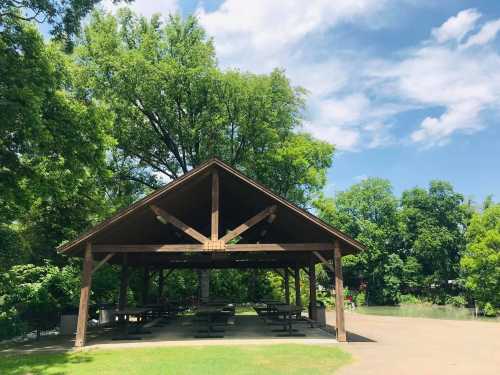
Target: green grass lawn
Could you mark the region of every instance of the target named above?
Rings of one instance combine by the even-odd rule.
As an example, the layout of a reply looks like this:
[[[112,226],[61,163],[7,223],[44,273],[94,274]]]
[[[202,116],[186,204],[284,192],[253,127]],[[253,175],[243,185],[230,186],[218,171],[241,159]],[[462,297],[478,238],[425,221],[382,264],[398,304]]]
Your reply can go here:
[[[104,375],[115,374],[182,375],[186,374],[217,375],[229,374],[234,375],[246,374],[250,375],[271,374],[297,375],[302,374],[314,375],[331,374],[340,367],[352,361],[350,355],[334,345],[326,346],[289,344],[275,345],[171,347],[109,350],[97,350],[60,354],[18,355],[0,356],[0,375],[36,375],[47,374],[58,375],[69,374],[73,375],[86,374]]]

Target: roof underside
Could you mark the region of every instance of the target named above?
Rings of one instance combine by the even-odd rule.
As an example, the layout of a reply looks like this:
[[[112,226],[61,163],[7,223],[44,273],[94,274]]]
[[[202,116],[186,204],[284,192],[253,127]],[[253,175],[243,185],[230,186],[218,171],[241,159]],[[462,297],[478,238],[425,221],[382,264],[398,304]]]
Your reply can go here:
[[[343,255],[364,249],[362,245],[308,213],[286,201],[218,160],[214,159],[193,170],[179,179],[174,181],[97,226],[74,241],[60,247],[59,251],[74,256],[82,256],[83,245],[89,241],[101,249],[117,245],[140,245],[197,244],[197,241],[171,224],[162,224],[149,205],[154,204],[209,238],[211,233],[212,185],[212,173],[217,170],[219,178],[219,238],[263,210],[271,206],[276,206],[275,217],[272,223],[263,220],[245,231],[238,240],[237,244],[274,243],[288,244],[293,243],[331,243],[340,239]],[[170,252],[129,253],[128,260],[130,265],[146,265],[173,268],[268,268],[309,264],[311,258],[317,259],[311,251],[295,251],[269,252],[265,251],[239,252],[225,251],[211,252],[168,251]],[[109,263],[121,263],[123,255],[117,254],[110,259]],[[331,259],[333,252],[329,251],[320,251],[326,259]],[[94,253],[94,258],[98,260],[106,255],[106,252]]]

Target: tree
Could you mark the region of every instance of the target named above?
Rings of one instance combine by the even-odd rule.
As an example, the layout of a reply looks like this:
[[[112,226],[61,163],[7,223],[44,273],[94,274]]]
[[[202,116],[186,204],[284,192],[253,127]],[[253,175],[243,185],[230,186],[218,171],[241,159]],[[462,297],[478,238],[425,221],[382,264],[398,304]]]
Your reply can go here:
[[[99,3],[102,0],[9,0],[2,0],[0,3],[0,25],[13,21],[35,21],[39,23],[45,23],[52,26],[51,32],[56,38],[70,42],[73,35],[79,31],[81,20],[91,11],[95,4]],[[114,4],[122,0],[113,0]],[[131,0],[123,0],[128,2]]]
[[[491,202],[482,213],[477,213],[473,216],[466,233],[467,241],[467,248],[460,262],[461,270],[465,283],[465,287],[469,290],[471,294],[481,307],[485,307],[488,303],[495,307],[500,306],[500,204],[494,204]]]
[[[39,264],[44,258],[55,258],[54,248],[64,240],[71,238],[103,216],[115,202],[104,195],[109,192],[113,198],[117,197],[113,174],[108,167],[107,153],[114,141],[109,135],[111,118],[107,109],[84,97],[75,89],[73,68],[68,57],[62,52],[57,44],[46,44],[33,25],[14,19],[6,22],[0,30],[0,112],[2,116],[0,129],[0,224],[12,229],[14,222],[19,242],[16,246],[10,243],[10,248],[27,249],[32,261]],[[19,261],[27,259],[20,256]]]
[[[170,17],[164,25],[156,15],[149,20],[137,17],[128,10],[122,9],[117,17],[95,12],[77,50],[77,60],[86,83],[82,90],[90,97],[106,104],[115,116],[112,134],[116,138],[119,152],[128,167],[128,178],[154,188],[166,180],[174,179],[211,157],[217,156],[295,202],[305,206],[324,185],[327,171],[331,164],[333,147],[300,132],[304,90],[292,87],[282,71],[276,70],[268,75],[256,75],[232,70],[224,71],[218,68],[213,44],[195,18]]]
[[[423,283],[420,287],[430,291],[430,287],[444,297],[444,292],[450,292],[449,280],[456,280],[458,276],[459,262],[460,255],[465,248],[465,231],[467,220],[467,212],[463,204],[463,196],[453,190],[451,184],[441,181],[432,181],[428,190],[416,188],[403,192],[401,203],[402,208],[401,215],[401,228],[404,241],[404,251],[406,255],[414,258],[422,268]]]
[[[400,248],[400,241],[398,235],[398,202],[392,191],[390,183],[386,180],[375,178],[368,178],[353,186],[349,189],[336,195],[335,199],[322,199],[315,202],[320,217],[366,245],[367,250],[357,255],[351,255],[343,258],[343,264],[349,265],[345,270],[346,281],[357,281],[356,286],[363,282],[367,282],[367,298],[369,303],[397,303],[400,288],[403,263],[398,253]]]

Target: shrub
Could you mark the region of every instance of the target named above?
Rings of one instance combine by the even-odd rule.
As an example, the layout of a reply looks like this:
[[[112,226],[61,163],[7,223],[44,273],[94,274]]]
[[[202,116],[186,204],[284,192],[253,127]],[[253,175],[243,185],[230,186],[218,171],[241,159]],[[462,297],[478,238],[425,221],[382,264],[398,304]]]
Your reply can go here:
[[[485,304],[483,309],[485,317],[486,316],[491,317],[495,317],[497,312],[495,307],[490,303],[489,302]]]
[[[446,300],[446,304],[452,305],[456,307],[464,307],[467,303],[465,297],[461,296],[448,296]]]
[[[357,306],[362,306],[366,304],[366,293],[364,292],[360,292],[356,295],[355,300],[356,307]]]
[[[401,294],[399,297],[399,304],[420,304],[422,301],[417,297],[411,294]]]
[[[1,331],[4,339],[32,330],[39,329],[43,330],[52,328],[57,325],[60,311],[78,304],[79,279],[70,268],[61,268],[47,264],[40,266],[28,264],[14,266],[8,271],[0,275],[0,295],[3,295],[3,302],[0,308]]]

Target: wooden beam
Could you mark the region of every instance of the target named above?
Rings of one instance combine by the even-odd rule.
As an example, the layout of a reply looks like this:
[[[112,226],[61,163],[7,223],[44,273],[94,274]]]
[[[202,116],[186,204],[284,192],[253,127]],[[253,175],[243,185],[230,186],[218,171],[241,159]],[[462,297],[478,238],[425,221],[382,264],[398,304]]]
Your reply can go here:
[[[326,266],[333,272],[335,272],[335,270],[331,263],[326,260],[318,251],[313,251],[314,255]]]
[[[336,331],[337,341],[342,342],[347,342],[347,337],[345,328],[344,311],[343,281],[342,267],[341,260],[342,253],[341,255],[340,241],[336,239],[334,249],[335,279],[336,312]]]
[[[92,273],[93,274],[100,268],[110,260],[116,253],[109,253],[93,268]]]
[[[226,244],[226,251],[244,251],[248,252],[259,251],[304,251],[327,250],[333,250],[333,245],[326,243],[276,243],[262,244]]]
[[[108,245],[94,245],[93,250],[94,253],[106,253],[110,252],[117,253],[140,253],[185,252],[201,252],[205,250],[203,244],[147,244],[127,245],[112,244]],[[226,244],[226,252],[283,252],[288,251],[292,252],[301,251],[315,251],[319,250],[334,251],[334,244],[322,243],[271,243],[267,244]]]
[[[300,269],[299,267],[295,267],[294,271],[295,291],[295,302],[296,306],[302,306],[301,295],[300,275]]]
[[[309,314],[309,318],[315,320],[317,319],[316,308],[316,280],[315,263],[312,257],[309,266],[309,290],[310,296],[309,301],[310,299]]]
[[[154,205],[150,205],[150,207],[157,216],[161,218],[168,223],[170,223],[194,239],[201,243],[204,243],[210,241],[209,239],[199,232],[181,221],[161,208]]]
[[[220,239],[226,243],[245,232],[247,230],[260,222],[270,215],[273,214],[276,209],[275,205],[268,207],[249,219],[245,222],[229,232]]]
[[[95,245],[94,253],[107,252],[112,251],[116,253],[141,253],[184,252],[203,252],[203,244],[148,244],[144,245],[138,244],[140,245]]]
[[[91,285],[93,260],[92,253],[92,246],[90,242],[86,242],[85,249],[81,286],[81,290],[77,328],[77,332],[75,342],[75,347],[85,347],[88,316],[88,308]]]
[[[219,225],[219,177],[217,169],[214,169],[212,175],[212,200],[211,223],[211,241],[218,241]]]

